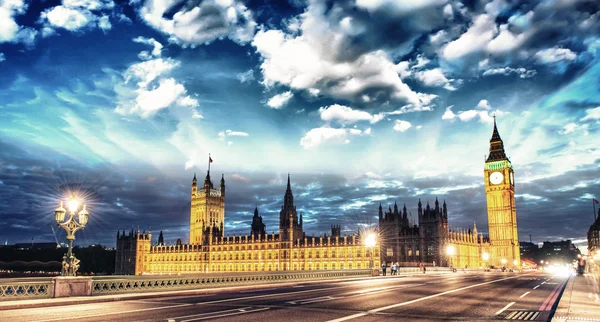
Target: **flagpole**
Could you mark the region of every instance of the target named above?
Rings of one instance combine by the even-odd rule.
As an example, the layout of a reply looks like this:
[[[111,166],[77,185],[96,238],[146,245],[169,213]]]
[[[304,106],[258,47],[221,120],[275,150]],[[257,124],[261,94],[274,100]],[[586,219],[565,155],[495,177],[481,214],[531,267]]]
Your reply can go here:
[[[594,222],[596,221],[596,212],[595,203],[595,199],[592,200],[593,206]]]
[[[208,168],[208,172],[210,172],[210,154],[209,152],[209,157]]]

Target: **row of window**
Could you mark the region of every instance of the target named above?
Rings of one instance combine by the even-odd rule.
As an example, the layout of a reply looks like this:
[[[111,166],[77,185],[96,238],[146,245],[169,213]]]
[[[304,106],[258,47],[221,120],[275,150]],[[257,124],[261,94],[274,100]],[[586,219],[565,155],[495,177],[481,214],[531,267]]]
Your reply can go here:
[[[281,264],[275,263],[255,264],[230,264],[210,265],[210,272],[257,271],[275,271],[284,270]],[[294,263],[290,265],[290,270],[305,270],[350,269],[364,269],[369,268],[369,261],[364,262],[336,263]],[[151,264],[149,267],[149,272],[152,273],[186,272],[204,272],[201,265],[197,264],[182,264],[178,265],[174,264]]]

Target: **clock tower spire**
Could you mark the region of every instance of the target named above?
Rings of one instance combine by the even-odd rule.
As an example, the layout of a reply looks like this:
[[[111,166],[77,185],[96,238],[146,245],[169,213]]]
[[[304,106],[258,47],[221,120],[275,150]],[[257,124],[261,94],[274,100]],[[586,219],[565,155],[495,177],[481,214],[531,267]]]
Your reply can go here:
[[[490,260],[494,266],[503,266],[509,268],[519,268],[520,264],[520,251],[518,239],[516,214],[514,182],[514,174],[512,165],[504,150],[504,146],[497,127],[495,116],[492,136],[490,142],[489,155],[485,163],[484,172],[484,180],[486,195],[488,217],[489,235],[492,253]]]

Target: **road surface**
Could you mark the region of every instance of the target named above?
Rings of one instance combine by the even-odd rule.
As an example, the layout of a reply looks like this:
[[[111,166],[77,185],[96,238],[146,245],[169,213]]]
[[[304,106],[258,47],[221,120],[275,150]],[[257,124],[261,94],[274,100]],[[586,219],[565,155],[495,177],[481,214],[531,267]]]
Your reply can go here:
[[[191,296],[168,296],[150,299],[85,304],[42,308],[0,311],[1,320],[14,322],[27,321],[206,321],[283,321],[287,322],[298,321],[429,321],[452,320],[462,321],[501,320],[508,318],[523,319],[528,318],[537,321],[547,321],[557,304],[567,277],[557,277],[539,272],[523,273],[464,273],[460,272],[452,274],[430,274],[414,276],[392,276],[313,283],[291,286],[268,285],[261,289],[241,291],[221,291]]]

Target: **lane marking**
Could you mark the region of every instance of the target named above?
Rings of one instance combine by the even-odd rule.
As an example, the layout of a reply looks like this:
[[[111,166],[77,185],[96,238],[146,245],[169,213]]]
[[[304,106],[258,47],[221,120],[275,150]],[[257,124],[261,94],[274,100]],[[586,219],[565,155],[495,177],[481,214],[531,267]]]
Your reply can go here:
[[[495,313],[495,315],[499,315],[500,314],[511,306],[517,302],[511,302],[508,304],[503,308]]]
[[[217,318],[225,317],[243,314],[258,312],[263,311],[270,309],[271,308],[267,307],[265,308],[259,308],[252,310],[245,311],[241,311],[224,314],[217,315],[213,315],[197,318],[185,320],[180,321],[182,322],[188,322],[205,320]]]
[[[407,305],[422,301],[441,296],[480,286],[494,283],[510,279],[517,278],[521,276],[514,276],[512,277],[504,278],[487,282],[472,285],[452,290],[434,294],[413,300],[405,302],[395,304],[370,310],[366,312],[359,313],[348,316],[343,317],[336,319],[330,320],[327,322],[339,322],[349,320],[386,310]]]
[[[206,316],[207,315],[213,314],[224,313],[241,310],[249,309],[253,308],[249,306],[248,307],[238,308],[220,311],[211,312],[194,314],[184,316],[172,317],[167,319],[171,320],[184,319],[192,317]]]
[[[43,320],[39,320],[38,322],[58,321],[67,320],[80,319],[92,317],[98,317],[108,315],[122,314],[129,313],[134,313],[148,311],[164,309],[171,308],[183,307],[187,306],[191,306],[194,304],[180,304],[178,305],[169,306],[161,307],[149,308],[143,309],[131,310],[115,312],[96,314],[92,314],[83,316],[74,316],[59,318]]]
[[[522,298],[526,296],[526,295],[530,293],[531,292],[527,292],[520,296],[520,298]]]
[[[533,288],[534,289],[536,289],[540,287],[540,285],[538,285]]]

